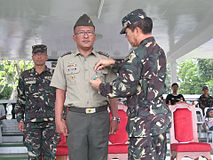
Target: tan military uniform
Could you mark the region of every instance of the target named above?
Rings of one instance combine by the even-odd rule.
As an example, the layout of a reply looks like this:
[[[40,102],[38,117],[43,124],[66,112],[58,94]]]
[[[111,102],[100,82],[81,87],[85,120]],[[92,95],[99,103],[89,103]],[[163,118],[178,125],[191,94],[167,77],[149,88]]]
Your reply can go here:
[[[75,160],[107,160],[108,146],[109,120],[109,116],[106,108],[103,112],[88,113],[89,110],[94,111],[91,107],[98,107],[97,110],[101,108],[108,103],[106,98],[102,96],[96,91],[91,87],[89,81],[93,78],[98,77],[102,79],[102,81],[109,82],[115,78],[115,74],[113,74],[107,69],[101,70],[96,72],[94,69],[96,63],[102,58],[107,58],[104,55],[94,51],[86,58],[81,55],[78,50],[74,52],[66,54],[59,58],[54,73],[51,83],[51,86],[61,89],[66,91],[66,99],[65,104],[69,105],[70,109],[67,113],[66,120],[69,132],[67,141],[69,148],[69,158]],[[74,108],[82,110],[86,108],[84,113],[80,113],[72,110]]]
[[[102,81],[109,82],[115,78],[115,75],[111,73],[108,69],[101,70],[96,72],[94,69],[95,64],[102,58],[108,58],[104,55],[94,51],[87,57],[86,58],[82,56],[79,52],[80,51],[74,51],[76,52],[66,54],[58,59],[57,65],[55,69],[53,77],[51,82],[51,86],[67,91],[66,99],[65,103],[70,105],[84,108],[85,107],[96,107],[101,106],[107,104],[107,98],[104,97],[99,94],[90,86],[89,81],[95,77],[96,76],[101,77]]]

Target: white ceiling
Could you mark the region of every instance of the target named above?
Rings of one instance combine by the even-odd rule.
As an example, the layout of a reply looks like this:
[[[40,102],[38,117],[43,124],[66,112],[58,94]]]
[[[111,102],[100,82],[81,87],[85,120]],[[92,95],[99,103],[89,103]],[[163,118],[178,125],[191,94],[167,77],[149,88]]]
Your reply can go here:
[[[57,58],[64,53],[75,48],[74,42],[72,41],[73,27],[76,21],[83,13],[87,13],[93,20],[96,26],[96,30],[98,39],[95,45],[96,49],[104,51],[115,57],[123,57],[128,54],[129,46],[127,41],[124,36],[119,34],[121,27],[121,20],[126,14],[135,9],[141,8],[153,19],[154,23],[153,33],[157,41],[164,49],[170,62],[177,59],[183,59],[191,57],[200,58],[209,58],[213,59],[213,39],[212,41],[213,33],[213,0],[126,0],[42,0],[0,0],[0,54],[1,58],[14,59],[31,59],[31,46],[40,43],[48,44],[48,52],[50,58]]]

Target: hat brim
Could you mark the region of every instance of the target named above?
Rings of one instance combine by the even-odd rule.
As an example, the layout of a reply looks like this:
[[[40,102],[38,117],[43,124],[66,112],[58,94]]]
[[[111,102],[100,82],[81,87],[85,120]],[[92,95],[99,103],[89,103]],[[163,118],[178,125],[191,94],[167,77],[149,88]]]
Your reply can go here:
[[[37,49],[31,53],[35,54],[39,52],[42,53],[47,53],[47,51],[45,50],[39,49]]]
[[[127,27],[123,27],[121,31],[120,30],[120,34],[125,34],[126,32],[125,31]]]

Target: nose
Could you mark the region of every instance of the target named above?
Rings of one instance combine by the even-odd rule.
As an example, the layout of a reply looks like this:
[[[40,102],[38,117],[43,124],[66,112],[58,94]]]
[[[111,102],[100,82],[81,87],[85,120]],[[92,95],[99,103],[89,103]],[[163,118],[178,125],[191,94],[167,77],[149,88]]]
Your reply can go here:
[[[85,31],[83,36],[87,38],[88,36],[89,38],[89,33],[86,32]]]

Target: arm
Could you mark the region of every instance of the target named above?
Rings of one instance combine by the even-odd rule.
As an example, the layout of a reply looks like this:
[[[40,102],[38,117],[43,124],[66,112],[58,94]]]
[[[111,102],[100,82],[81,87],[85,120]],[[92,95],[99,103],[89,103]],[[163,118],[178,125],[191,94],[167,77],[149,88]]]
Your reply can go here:
[[[205,107],[202,102],[202,96],[200,96],[198,100],[199,107],[203,109],[205,108]]]
[[[138,85],[141,73],[141,71],[142,67],[140,62],[138,62],[137,58],[134,52],[132,52],[129,56],[129,58],[122,66],[119,71],[119,74],[117,78],[110,83],[101,83],[101,80],[98,78],[94,80],[90,80],[90,83],[93,88],[97,90],[99,89],[101,94],[101,95],[111,97],[109,98],[122,97],[130,96],[136,93],[138,89],[139,85]]]
[[[18,93],[16,106],[15,107],[16,118],[18,122],[18,128],[22,133],[24,130],[24,119],[25,109],[26,97],[24,87],[25,89],[24,81],[22,77],[20,77],[19,80],[17,90]]]
[[[166,104],[171,105],[170,95],[168,94],[166,98]]]
[[[55,110],[55,118],[56,130],[58,133],[62,133],[65,136],[67,136],[68,132],[66,124],[64,119],[63,118],[63,109],[64,105],[65,97],[66,92],[64,90],[60,89],[56,89],[56,95]]]
[[[181,93],[181,97],[182,101],[185,101],[185,99],[183,95]]]
[[[95,70],[100,70],[111,65],[114,65],[115,64],[115,60],[111,58],[107,58],[109,59],[103,59],[99,60],[95,66]]]
[[[118,111],[118,100],[117,98],[114,98],[109,100],[110,102],[110,112],[112,113],[112,117],[113,117],[119,118]],[[118,129],[118,125],[119,121],[117,120],[113,120],[113,118],[110,120],[110,134],[114,134],[117,130]]]

